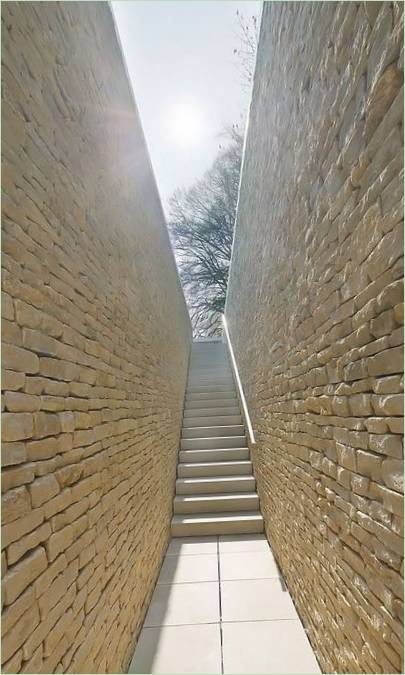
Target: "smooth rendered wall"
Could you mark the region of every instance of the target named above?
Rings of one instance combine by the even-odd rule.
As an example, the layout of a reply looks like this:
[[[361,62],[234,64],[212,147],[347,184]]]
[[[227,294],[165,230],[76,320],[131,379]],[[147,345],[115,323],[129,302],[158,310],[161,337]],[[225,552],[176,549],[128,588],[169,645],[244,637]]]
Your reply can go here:
[[[3,672],[16,673],[87,672],[110,673],[125,672],[141,625],[168,540],[191,329],[137,111],[130,90],[108,2],[8,2],[2,4],[3,146],[3,421],[2,472]]]
[[[380,2],[265,2],[242,175],[226,315],[258,443],[253,458],[266,531],[324,672],[402,672],[403,562],[402,360],[403,324],[402,284],[403,146],[402,3]]]

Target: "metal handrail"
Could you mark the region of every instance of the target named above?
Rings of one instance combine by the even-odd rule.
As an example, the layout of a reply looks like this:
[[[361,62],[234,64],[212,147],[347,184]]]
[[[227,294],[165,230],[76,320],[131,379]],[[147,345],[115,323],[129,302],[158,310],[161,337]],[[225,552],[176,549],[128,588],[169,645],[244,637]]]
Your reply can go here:
[[[231,363],[237,387],[238,394],[242,407],[244,417],[249,437],[250,445],[255,445],[256,443],[253,428],[250,417],[238,369],[232,345],[225,315],[222,314],[221,316],[227,345],[231,360]]]

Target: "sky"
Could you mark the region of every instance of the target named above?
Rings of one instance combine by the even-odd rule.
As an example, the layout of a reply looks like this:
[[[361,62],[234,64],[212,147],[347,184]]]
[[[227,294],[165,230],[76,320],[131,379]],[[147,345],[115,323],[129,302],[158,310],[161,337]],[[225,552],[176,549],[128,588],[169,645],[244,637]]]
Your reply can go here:
[[[211,165],[217,153],[224,127],[237,123],[241,127],[246,117],[250,94],[243,86],[234,49],[240,46],[237,30],[237,10],[247,17],[253,14],[260,15],[261,3],[254,0],[235,2],[231,0],[118,0],[111,3],[129,75],[132,85],[163,206],[168,216],[168,199],[177,187],[190,187]]]

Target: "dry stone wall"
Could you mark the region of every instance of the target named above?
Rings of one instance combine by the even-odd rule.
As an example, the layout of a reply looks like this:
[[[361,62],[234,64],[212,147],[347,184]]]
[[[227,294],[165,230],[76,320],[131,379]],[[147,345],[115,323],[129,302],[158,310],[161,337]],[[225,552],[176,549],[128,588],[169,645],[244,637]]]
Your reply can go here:
[[[267,533],[324,672],[402,672],[403,606],[403,457],[402,434],[403,389],[402,202],[403,188],[403,46],[402,3],[380,2],[264,3],[264,7],[242,176],[226,314],[258,442],[253,458]]]
[[[136,108],[130,90],[108,2],[8,2],[2,4],[3,100],[3,279],[2,310],[3,320],[2,529],[3,673],[125,672],[160,566],[168,539],[191,329]]]

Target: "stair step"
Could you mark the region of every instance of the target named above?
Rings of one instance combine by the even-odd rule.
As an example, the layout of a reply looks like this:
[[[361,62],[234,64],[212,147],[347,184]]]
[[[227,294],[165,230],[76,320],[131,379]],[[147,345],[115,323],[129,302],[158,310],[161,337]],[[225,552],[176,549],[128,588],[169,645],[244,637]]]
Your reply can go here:
[[[231,407],[236,408],[239,404],[238,400],[235,396],[234,398],[225,398],[219,399],[215,398],[207,399],[200,399],[192,400],[186,399],[185,404],[185,410],[196,409],[202,408],[206,409],[210,408],[213,409]]]
[[[199,514],[211,512],[229,512],[254,511],[259,509],[259,500],[258,495],[254,492],[246,492],[244,493],[217,493],[205,495],[179,495],[174,498],[174,513],[197,513]]]
[[[219,476],[223,475],[227,476],[234,475],[247,475],[252,476],[252,464],[250,460],[236,460],[236,461],[202,462],[180,463],[178,466],[178,477],[198,477]]]
[[[183,463],[200,462],[233,461],[234,460],[249,460],[249,450],[246,446],[245,448],[231,448],[217,449],[195,450],[185,450],[179,452],[179,461]]]
[[[213,381],[220,379],[233,380],[233,373],[230,368],[226,369],[222,369],[218,368],[210,371],[205,368],[201,368],[198,370],[190,371],[187,377],[187,380],[190,381],[198,380]]]
[[[234,382],[230,381],[218,383],[210,381],[206,383],[188,383],[186,390],[187,395],[190,394],[212,392],[219,392],[226,391],[235,390]]]
[[[221,492],[250,492],[255,490],[255,480],[254,476],[224,476],[222,477],[188,478],[178,478],[176,481],[176,494],[201,494]]]
[[[203,378],[207,380],[211,379],[215,380],[215,378],[222,377],[227,377],[232,378],[232,370],[229,368],[207,368],[202,367],[198,368],[193,368],[189,371],[188,375],[188,379],[192,380],[195,378]]]
[[[201,388],[199,387],[220,386],[224,385],[232,388],[236,385],[232,376],[218,376],[216,377],[212,376],[207,378],[199,376],[201,377],[189,379],[188,378],[186,388],[187,390],[193,387]]]
[[[171,532],[172,536],[189,536],[229,534],[238,534],[257,533],[263,531],[263,519],[259,511],[249,512],[223,513],[223,512],[195,515],[177,515],[173,516],[171,526]]]
[[[216,416],[231,415],[240,415],[240,411],[239,406],[235,404],[234,406],[223,407],[219,405],[218,407],[210,408],[202,407],[204,408],[191,407],[187,409],[184,409],[183,416],[184,418],[195,417],[210,417],[214,415]]]
[[[188,428],[205,427],[223,426],[232,425],[243,425],[242,415],[231,415],[227,416],[223,415],[223,416],[200,417],[184,418],[183,421],[183,430]]]
[[[190,438],[181,438],[180,445],[180,450],[195,449],[220,449],[230,447],[236,448],[239,447],[246,447],[247,443],[245,435],[239,436],[221,436]]]
[[[209,387],[216,387],[223,386],[222,392],[225,389],[235,389],[235,381],[231,378],[216,378],[210,377],[209,379],[187,380],[186,391],[192,391],[195,389],[200,390],[207,391]]]
[[[205,438],[213,436],[221,437],[228,436],[240,436],[244,434],[244,425],[237,425],[225,424],[227,425],[215,426],[211,426],[207,425],[189,428],[190,427],[183,427],[182,432],[182,438]]]
[[[198,401],[214,399],[218,400],[221,399],[233,399],[237,398],[235,387],[227,391],[211,391],[191,393],[186,393],[186,404],[191,401]]]

